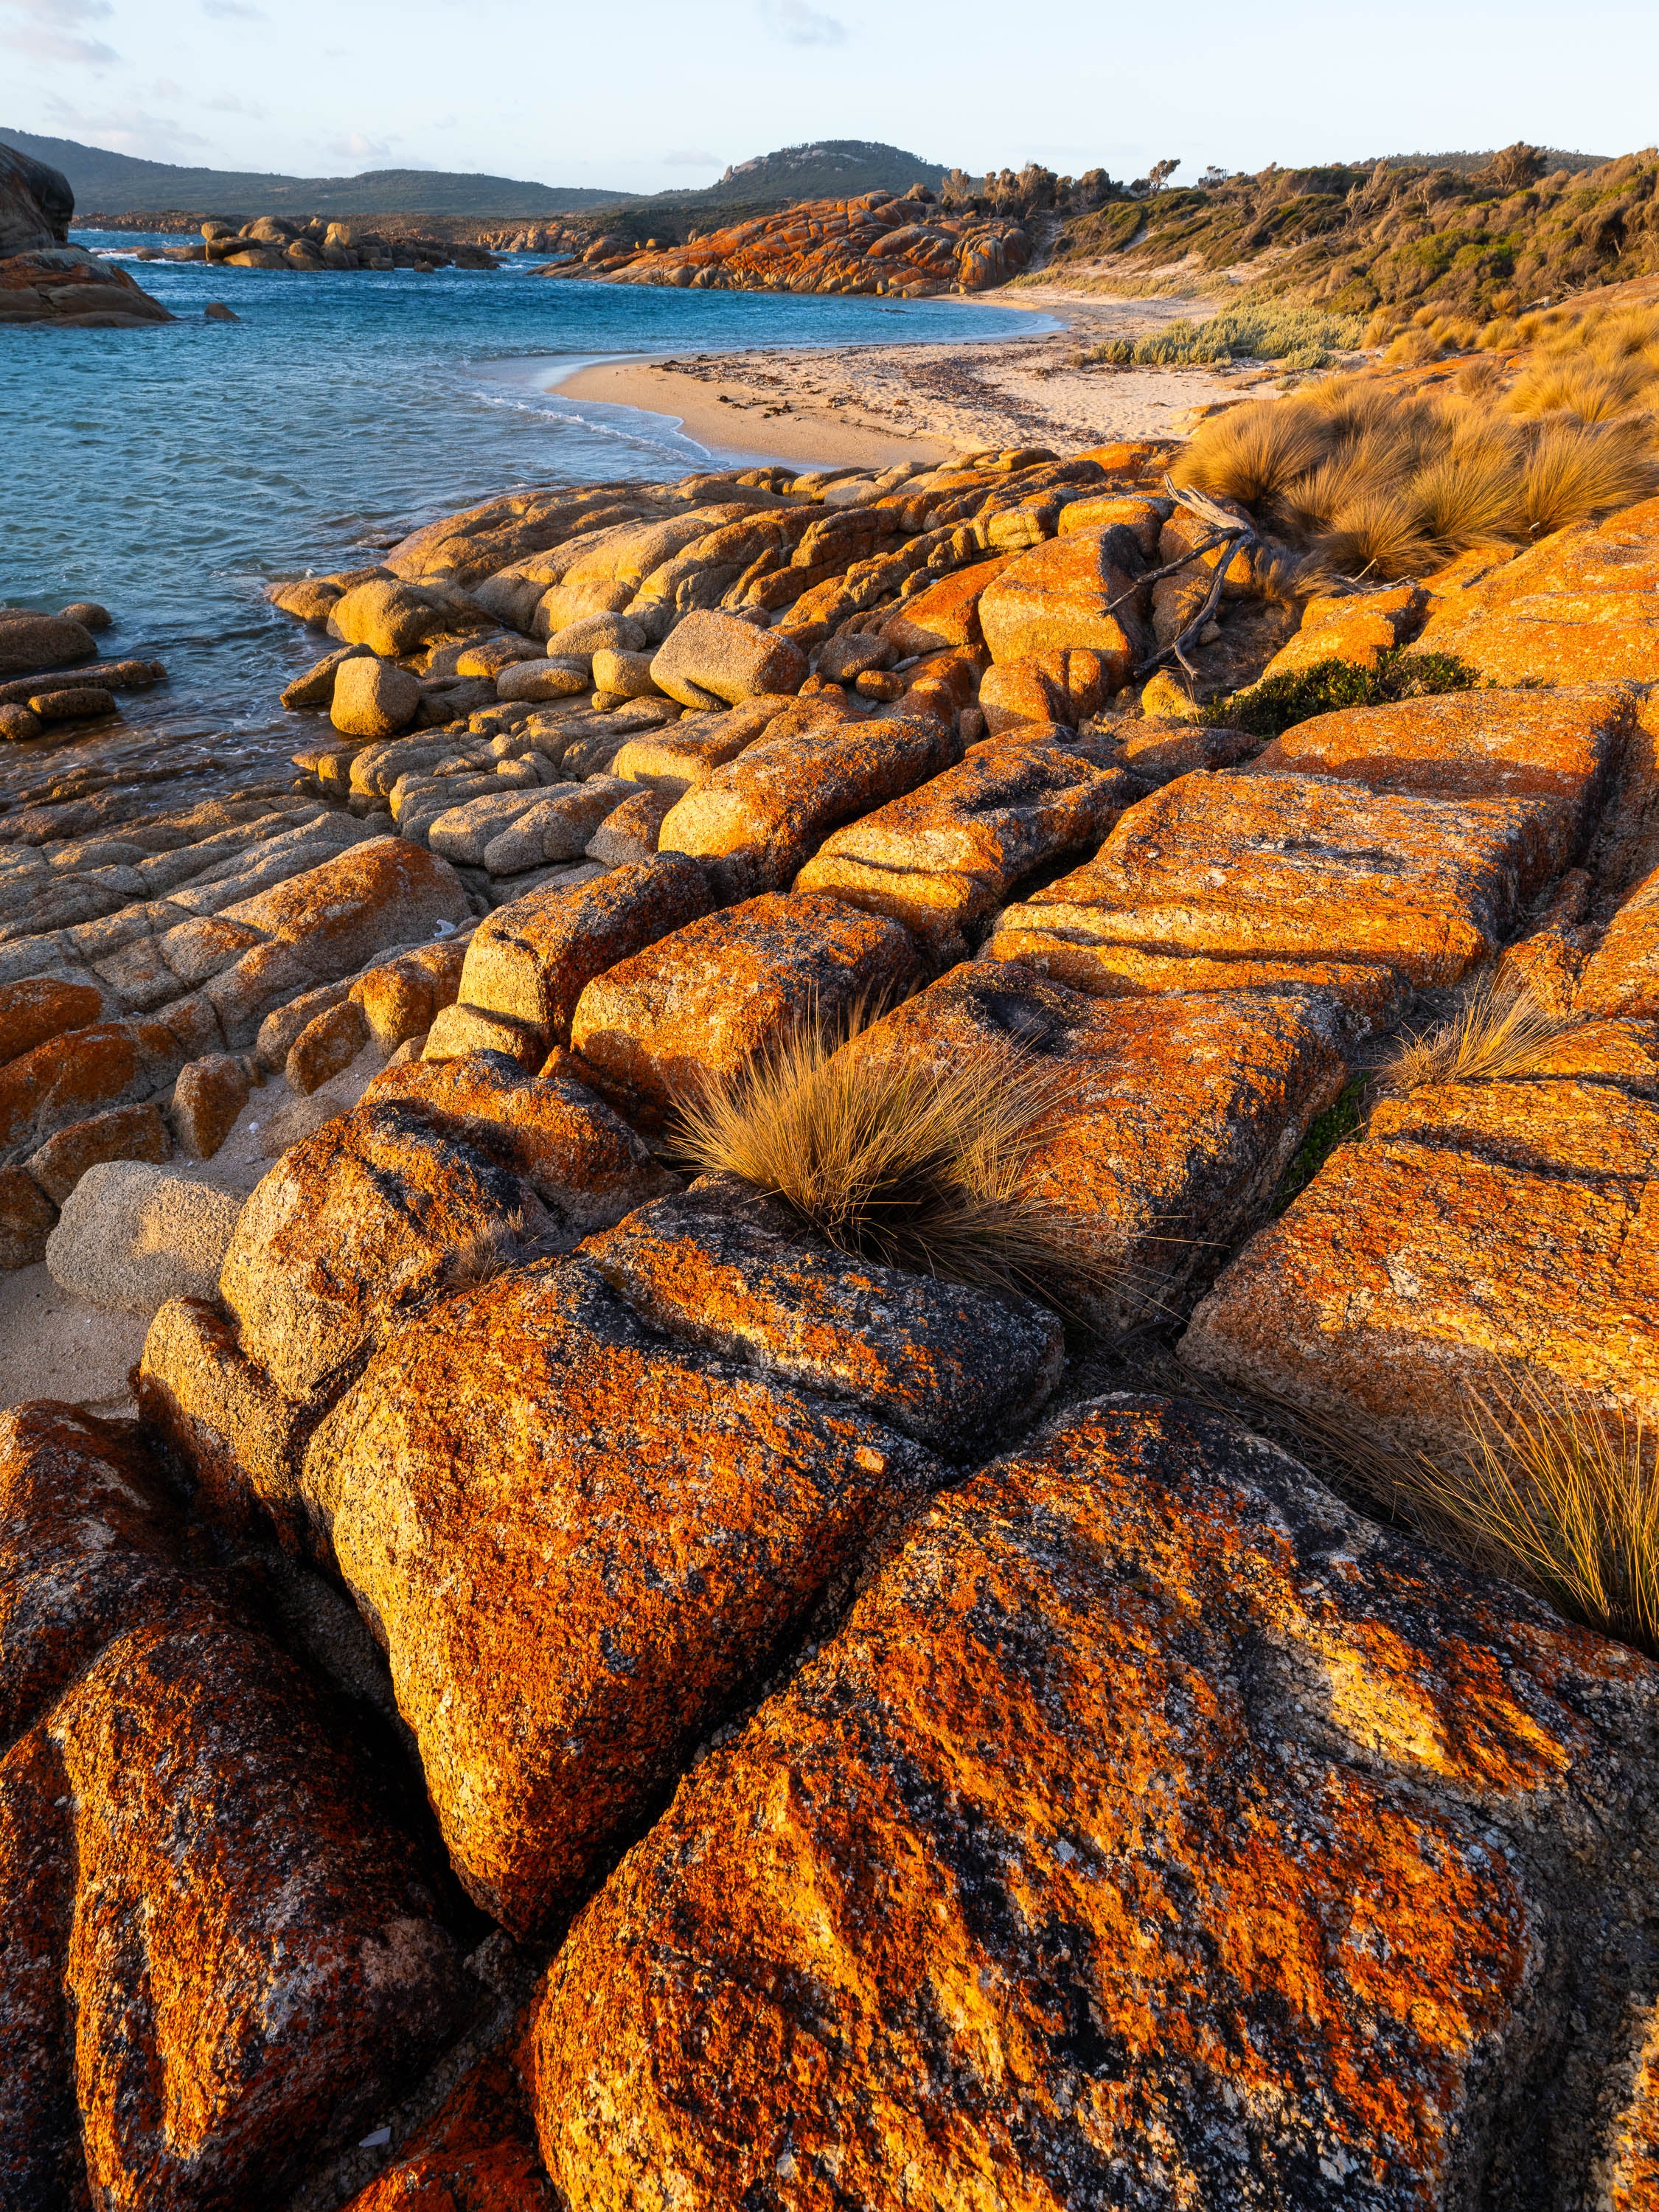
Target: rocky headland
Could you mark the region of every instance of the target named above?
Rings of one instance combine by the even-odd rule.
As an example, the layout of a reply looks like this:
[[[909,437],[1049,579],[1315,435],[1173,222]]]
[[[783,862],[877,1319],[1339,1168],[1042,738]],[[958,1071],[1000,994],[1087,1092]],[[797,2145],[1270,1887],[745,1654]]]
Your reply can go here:
[[[60,327],[121,328],[172,319],[167,309],[139,287],[123,268],[67,241],[75,203],[67,181],[59,173],[0,144],[0,325],[49,323]]]
[[[1642,2212],[1659,2188],[1659,1993],[1652,1937],[1659,1621],[1607,1551],[1601,1601],[1421,1501],[1424,1468],[1479,1470],[1481,1414],[1568,1423],[1638,1517],[1659,1384],[1652,1184],[1659,1154],[1659,477],[1636,430],[1524,411],[1565,320],[1506,348],[1395,366],[1214,416],[1194,439],[1009,443],[886,469],[772,466],[507,494],[420,527],[371,565],[272,587],[319,656],[283,695],[297,727],[293,786],[222,796],[118,782],[0,814],[0,1238],[9,1273],[123,1329],[48,1395],[24,1371],[0,1439],[0,2167],[18,2207],[477,2209],[1211,2206],[1290,2212]],[[791,1065],[839,1096],[981,1066],[1042,1094],[1012,1192],[1079,1272],[976,1279],[830,1234],[794,1188],[707,1167],[687,1134],[697,1105]],[[1478,399],[1484,503],[1453,508],[1436,439],[1474,471]],[[1386,434],[1412,449],[1361,514],[1355,488]]]

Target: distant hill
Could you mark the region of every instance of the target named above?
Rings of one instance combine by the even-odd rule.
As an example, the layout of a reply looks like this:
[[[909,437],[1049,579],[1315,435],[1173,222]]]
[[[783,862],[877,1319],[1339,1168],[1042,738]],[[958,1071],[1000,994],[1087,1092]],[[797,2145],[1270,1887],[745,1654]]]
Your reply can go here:
[[[258,214],[306,213],[337,217],[400,215],[495,219],[570,215],[606,209],[650,210],[683,217],[706,209],[726,220],[733,209],[769,210],[798,200],[856,197],[878,188],[901,195],[918,180],[937,190],[946,173],[942,167],[893,146],[871,142],[822,139],[781,149],[730,167],[714,185],[647,196],[617,191],[558,187],[489,175],[434,171],[380,170],[349,177],[314,178],[190,167],[143,160],[66,139],[0,128],[0,140],[66,174],[81,214],[184,211],[246,218]]]
[[[877,142],[820,140],[775,151],[727,168],[715,185],[684,197],[713,204],[729,199],[757,202],[857,197],[876,189],[902,196],[916,181],[938,191],[946,173],[945,167],[895,147]],[[670,201],[683,196],[668,194]]]
[[[550,216],[626,204],[635,196],[602,190],[564,188],[483,174],[406,170],[370,171],[354,177],[313,178],[189,167],[139,159],[69,140],[0,127],[0,141],[66,174],[79,210],[122,214],[132,210],[200,210],[246,219],[263,213],[313,213],[340,217],[390,213],[505,216]]]

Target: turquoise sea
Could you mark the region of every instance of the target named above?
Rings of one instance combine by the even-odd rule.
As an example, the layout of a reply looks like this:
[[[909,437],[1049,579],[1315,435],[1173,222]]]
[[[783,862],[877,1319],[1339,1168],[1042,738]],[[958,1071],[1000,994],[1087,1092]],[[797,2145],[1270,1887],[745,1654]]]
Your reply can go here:
[[[0,602],[47,609],[91,598],[118,617],[104,651],[163,659],[169,684],[123,700],[130,722],[246,733],[282,732],[276,691],[317,653],[317,641],[272,611],[261,596],[266,578],[360,562],[416,524],[518,484],[676,476],[710,463],[708,453],[657,416],[571,400],[541,387],[560,369],[596,358],[760,347],[960,341],[1047,327],[1028,313],[954,302],[692,292],[536,279],[542,257],[512,256],[499,272],[343,272],[325,276],[129,261],[134,275],[184,321],[130,331],[10,329],[1,335]],[[120,256],[137,246],[180,241],[80,231],[76,241]],[[201,321],[201,307],[216,297],[243,319],[236,324]]]

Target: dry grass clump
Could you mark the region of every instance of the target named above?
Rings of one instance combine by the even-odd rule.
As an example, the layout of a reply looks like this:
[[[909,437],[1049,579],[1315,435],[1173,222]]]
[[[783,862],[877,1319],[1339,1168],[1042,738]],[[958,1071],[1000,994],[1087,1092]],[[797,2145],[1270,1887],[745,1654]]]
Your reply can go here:
[[[1468,1446],[1462,1453],[1401,1459],[1396,1504],[1432,1539],[1537,1593],[1567,1617],[1659,1657],[1659,1474],[1651,1439],[1634,1418],[1602,1407],[1578,1390],[1548,1392],[1531,1376],[1516,1376],[1492,1395],[1468,1395]]]
[[[1583,1018],[1550,1012],[1525,989],[1501,983],[1487,974],[1468,988],[1455,1012],[1428,1030],[1403,1037],[1374,1079],[1380,1096],[1402,1097],[1422,1087],[1469,1083],[1524,1079],[1546,1070],[1548,1054]]]
[[[1202,424],[1170,472],[1175,483],[1242,501],[1269,528],[1310,549],[1320,566],[1346,575],[1385,579],[1425,574],[1475,546],[1523,544],[1575,523],[1594,520],[1659,489],[1659,459],[1646,418],[1622,416],[1587,420],[1559,408],[1515,415],[1494,411],[1488,392],[1446,396],[1393,392],[1364,380],[1337,377],[1286,399],[1249,403]],[[1627,372],[1592,365],[1572,386],[1590,407],[1600,405],[1584,379],[1593,376],[1602,396]],[[1541,370],[1523,407],[1548,396]]]
[[[1053,1071],[1016,1047],[988,1044],[963,1052],[943,1071],[915,1057],[843,1048],[866,1023],[861,1009],[836,1028],[806,1027],[735,1073],[711,1082],[680,1107],[676,1151],[699,1171],[730,1173],[787,1206],[836,1249],[867,1261],[975,1286],[1029,1293],[1064,1311],[1079,1291],[1107,1286],[1112,1277],[1091,1223],[1030,1195],[1024,1185],[1031,1158],[1065,1116],[1064,1086]]]

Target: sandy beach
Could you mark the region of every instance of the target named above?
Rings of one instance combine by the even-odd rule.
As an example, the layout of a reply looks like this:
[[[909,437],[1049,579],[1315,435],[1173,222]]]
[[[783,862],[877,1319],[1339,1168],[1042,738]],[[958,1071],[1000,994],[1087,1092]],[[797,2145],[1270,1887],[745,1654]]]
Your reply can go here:
[[[785,349],[614,362],[582,368],[559,376],[556,388],[573,399],[641,409],[677,420],[684,434],[715,453],[750,452],[802,464],[879,466],[988,447],[1042,443],[1065,448],[1182,430],[1187,410],[1237,392],[1253,374],[1084,365],[1079,357],[1106,338],[1139,336],[1183,315],[1207,312],[1194,299],[1117,300],[1035,286],[996,300],[1061,323],[1026,337],[975,339],[966,319],[963,343]]]

